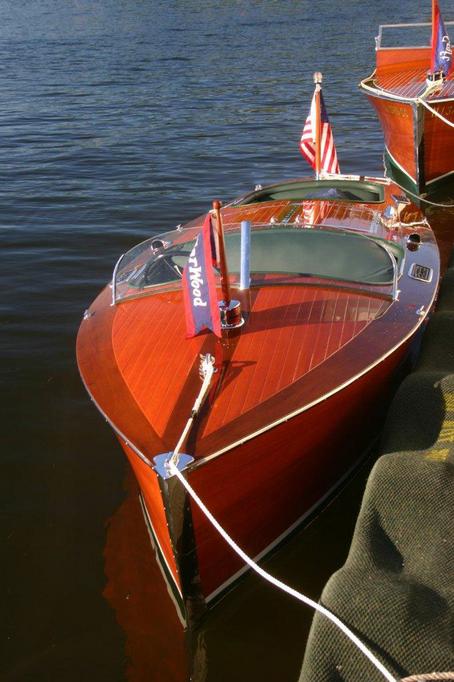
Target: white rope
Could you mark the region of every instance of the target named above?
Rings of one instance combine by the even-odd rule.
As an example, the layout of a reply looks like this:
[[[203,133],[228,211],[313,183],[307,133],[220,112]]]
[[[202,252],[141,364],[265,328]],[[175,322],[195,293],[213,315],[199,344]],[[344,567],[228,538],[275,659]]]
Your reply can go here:
[[[391,179],[392,182],[403,190],[407,194],[415,198],[419,201],[423,202],[429,205],[441,208],[451,209],[454,208],[454,203],[450,204],[444,204],[433,202],[429,200],[422,197],[422,196],[412,192],[405,187],[398,183],[395,179]],[[386,170],[386,166],[385,165],[384,178],[388,178]]]
[[[174,464],[173,462],[169,462],[169,468],[172,474],[176,475],[191,497],[212,524],[228,544],[242,559],[253,570],[263,578],[273,585],[319,612],[333,622],[353,643],[370,661],[388,682],[398,682],[396,678],[385,668],[379,660],[363,643],[340,619],[327,609],[303,594],[290,587],[264,570],[247,555],[234,541],[226,532],[213,516],[188,482]]]
[[[424,100],[421,98],[417,98],[417,103],[420,103],[434,115],[436,116],[446,124],[451,127],[454,127],[454,122],[450,121],[443,116],[432,107]]]
[[[429,205],[439,208],[454,209],[454,203],[448,204],[444,204],[431,201],[419,195],[412,192],[398,183],[396,180],[392,181],[398,186],[406,193],[420,201]],[[402,224],[405,225],[405,223]]]
[[[434,673],[419,674],[413,675],[402,679],[401,682],[419,682],[442,681],[454,681],[454,672],[432,672]]]

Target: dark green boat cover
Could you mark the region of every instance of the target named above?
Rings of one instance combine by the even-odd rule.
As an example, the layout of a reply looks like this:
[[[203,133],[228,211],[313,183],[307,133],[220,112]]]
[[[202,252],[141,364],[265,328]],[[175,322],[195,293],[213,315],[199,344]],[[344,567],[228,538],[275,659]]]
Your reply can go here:
[[[402,383],[391,405],[380,448],[381,454],[369,477],[349,554],[345,565],[331,577],[322,594],[321,602],[343,620],[381,660],[398,679],[412,674],[454,670],[454,291],[454,276],[448,272],[440,295],[441,311],[434,315],[424,336],[421,356],[415,371]],[[311,629],[299,682],[381,682],[384,678],[335,626],[316,613]]]

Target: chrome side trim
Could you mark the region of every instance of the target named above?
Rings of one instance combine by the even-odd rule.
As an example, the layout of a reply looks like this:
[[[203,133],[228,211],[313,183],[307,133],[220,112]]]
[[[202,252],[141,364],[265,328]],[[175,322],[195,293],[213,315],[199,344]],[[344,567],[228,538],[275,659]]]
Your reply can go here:
[[[385,149],[387,153],[392,160],[394,164],[398,167],[400,171],[406,175],[411,181],[415,183],[415,179],[410,175],[394,157],[390,152],[387,146],[385,144]],[[442,179],[454,174],[454,170],[443,174],[433,179],[426,182],[426,185],[430,185],[439,181]]]
[[[454,174],[454,170],[443,174],[431,180],[426,182],[426,185],[429,185],[442,179]]]
[[[412,182],[416,184],[416,179],[409,174],[407,170],[403,168],[403,167],[394,157],[390,152],[387,146],[385,144],[385,148],[386,152],[393,162],[399,169],[402,173],[404,173]]]
[[[370,92],[374,96],[379,98],[384,99],[401,102],[405,104],[408,103],[415,103],[418,98],[416,97],[404,97],[391,93],[386,90],[381,89],[376,86],[369,85],[368,82],[372,80],[372,76],[370,76],[360,82],[359,87],[366,91]]]
[[[152,469],[154,465],[123,433],[107,415],[93,396],[87,385],[80,371],[79,372],[82,382],[91,400],[99,412],[117,435],[142,461]]]

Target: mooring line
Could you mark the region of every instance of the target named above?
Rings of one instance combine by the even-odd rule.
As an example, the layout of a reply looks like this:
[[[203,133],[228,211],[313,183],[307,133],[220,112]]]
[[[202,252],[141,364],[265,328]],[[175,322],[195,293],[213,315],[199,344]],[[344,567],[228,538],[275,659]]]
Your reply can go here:
[[[448,204],[444,204],[431,201],[421,196],[416,194],[405,188],[394,180],[392,181],[397,185],[406,193],[410,195],[420,201],[429,205],[434,206],[439,208],[454,209],[454,203]]]
[[[416,101],[421,104],[435,116],[436,116],[443,122],[447,125],[451,127],[454,127],[454,122],[453,122],[446,118],[435,109],[428,104],[424,99],[420,98],[419,97]]]
[[[305,595],[292,588],[273,576],[263,569],[245,553],[227,533],[211,513],[189,483],[178,469],[173,462],[169,462],[168,467],[171,473],[178,477],[180,481],[191,497],[207,518],[229,545],[251,569],[271,584],[309,606],[323,615],[335,624],[352,642],[369,660],[388,682],[399,682],[399,680],[393,676],[363,642],[336,616],[329,610]]]
[[[385,166],[384,177],[391,179],[392,183],[396,185],[402,189],[405,193],[426,204],[440,208],[453,209],[454,207],[454,203],[450,204],[444,204],[431,201],[409,190],[405,187],[397,182],[394,178],[390,178],[390,176],[387,174]]]

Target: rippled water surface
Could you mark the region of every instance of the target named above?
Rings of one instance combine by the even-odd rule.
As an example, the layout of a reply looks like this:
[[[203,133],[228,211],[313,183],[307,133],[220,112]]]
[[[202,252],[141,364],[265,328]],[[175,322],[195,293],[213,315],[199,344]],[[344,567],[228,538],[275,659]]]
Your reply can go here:
[[[228,199],[258,184],[310,173],[297,147],[312,92],[312,72],[320,69],[325,75],[325,96],[343,172],[381,173],[382,137],[372,110],[356,84],[373,69],[373,38],[379,23],[429,19],[430,2],[307,0],[208,0],[204,1],[58,0],[0,2],[0,7],[0,221],[2,260],[0,297],[3,435],[1,489],[1,535],[2,597],[0,678],[9,681],[182,681],[188,679],[216,681],[297,680],[311,613],[249,575],[222,603],[190,643],[186,641],[150,550],[134,484],[117,443],[84,392],[75,365],[74,345],[81,314],[109,278],[117,256],[140,240],[170,228],[206,210],[213,198]],[[325,581],[345,558],[364,483],[364,471],[308,529],[298,534],[265,565],[279,577],[317,598]],[[439,212],[440,235],[449,242],[449,221]]]

